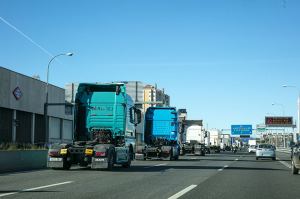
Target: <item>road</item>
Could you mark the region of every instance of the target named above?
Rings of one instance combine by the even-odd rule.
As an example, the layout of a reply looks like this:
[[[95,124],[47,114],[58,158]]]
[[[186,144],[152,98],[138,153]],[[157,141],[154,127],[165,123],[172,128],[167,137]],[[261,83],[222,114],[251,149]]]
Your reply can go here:
[[[69,171],[59,170],[43,170],[24,172],[0,174],[0,198],[18,198],[23,199],[30,198],[61,198],[65,199],[72,198],[101,198],[162,199],[187,198],[220,198],[224,199],[241,198],[247,199],[254,198],[274,199],[291,198],[300,198],[300,176],[292,175],[289,167],[289,154],[277,153],[278,161],[264,160],[255,161],[255,155],[241,152],[236,154],[229,152],[208,155],[204,157],[196,156],[182,156],[179,161],[162,161],[158,160],[144,161],[134,161],[132,167],[128,169],[120,167],[115,168],[113,172],[107,171],[100,171],[78,168],[73,168]]]

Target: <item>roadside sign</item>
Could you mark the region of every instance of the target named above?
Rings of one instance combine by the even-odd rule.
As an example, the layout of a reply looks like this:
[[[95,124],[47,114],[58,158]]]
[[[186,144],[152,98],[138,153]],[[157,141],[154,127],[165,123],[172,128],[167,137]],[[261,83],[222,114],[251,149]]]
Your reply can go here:
[[[266,128],[258,128],[255,130],[259,133],[264,133],[266,130]]]
[[[277,117],[269,116],[271,117],[267,116],[269,117],[265,117],[265,125],[268,127],[293,127],[296,125],[293,125],[293,117]]]
[[[250,135],[240,135],[240,138],[245,139],[250,139]]]
[[[241,140],[243,143],[247,143],[248,145],[248,143],[250,139],[251,138],[241,138]]]
[[[231,135],[252,135],[252,125],[232,125],[231,128]]]

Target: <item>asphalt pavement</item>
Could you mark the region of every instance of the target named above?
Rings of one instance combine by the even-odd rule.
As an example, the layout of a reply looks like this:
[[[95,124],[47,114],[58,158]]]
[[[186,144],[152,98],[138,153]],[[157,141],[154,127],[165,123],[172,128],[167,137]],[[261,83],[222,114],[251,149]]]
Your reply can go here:
[[[231,152],[223,152],[219,154],[212,154],[205,156],[190,156],[192,155],[181,156],[179,161],[165,161],[159,160],[137,161],[133,161],[131,168],[115,167],[113,171],[101,171],[84,168],[75,167],[68,171],[62,170],[42,170],[23,172],[0,174],[0,198],[20,198],[24,199],[28,198],[62,198],[66,199],[83,198],[104,198],[157,199],[194,198],[220,198],[225,199],[242,198],[246,199],[255,198],[271,199],[282,198],[300,198],[300,175],[291,175],[289,154],[283,153],[277,153],[278,160],[274,161],[270,160],[255,160],[255,155],[242,152],[235,154]]]

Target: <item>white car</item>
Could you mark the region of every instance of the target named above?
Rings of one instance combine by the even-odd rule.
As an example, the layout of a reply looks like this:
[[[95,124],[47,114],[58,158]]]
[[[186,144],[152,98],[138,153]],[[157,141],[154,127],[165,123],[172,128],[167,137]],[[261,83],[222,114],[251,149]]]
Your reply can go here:
[[[259,144],[256,149],[256,160],[258,160],[260,158],[271,158],[272,160],[276,160],[276,156],[275,149],[276,149],[273,145],[267,144]]]
[[[256,145],[251,145],[250,147],[249,145],[248,152],[251,153],[256,153]]]

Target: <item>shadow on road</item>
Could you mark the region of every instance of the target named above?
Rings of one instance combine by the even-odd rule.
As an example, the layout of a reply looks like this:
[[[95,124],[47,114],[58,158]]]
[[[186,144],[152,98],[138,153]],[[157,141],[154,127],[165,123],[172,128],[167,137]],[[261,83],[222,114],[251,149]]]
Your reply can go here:
[[[120,167],[115,167],[113,171],[114,172],[159,172],[164,171],[169,169],[182,170],[216,170],[221,169],[224,167],[216,166],[171,166],[167,165],[165,166],[157,166],[149,167],[145,168],[145,166],[133,166],[129,169],[125,169]],[[266,168],[254,167],[227,167],[229,168],[225,168],[225,170],[243,170],[264,171],[276,171],[285,170],[283,169]]]

